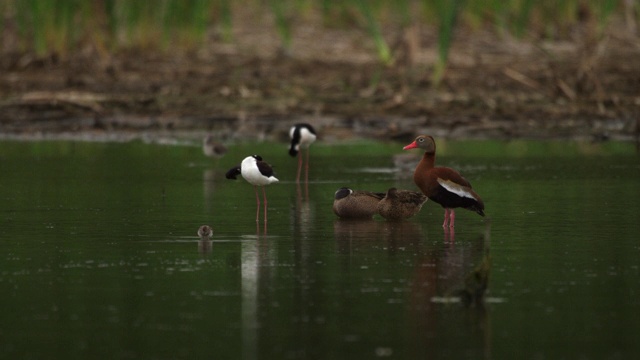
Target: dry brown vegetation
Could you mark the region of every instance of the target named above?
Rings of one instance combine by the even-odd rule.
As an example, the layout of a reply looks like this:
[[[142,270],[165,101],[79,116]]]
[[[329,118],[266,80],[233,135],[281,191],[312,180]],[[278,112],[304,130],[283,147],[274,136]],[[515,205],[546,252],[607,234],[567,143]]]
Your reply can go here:
[[[386,29],[385,35],[395,55],[392,65],[382,65],[375,56],[371,39],[361,31],[321,27],[312,21],[297,25],[289,52],[284,53],[267,15],[263,21],[234,21],[234,43],[224,43],[214,29],[208,37],[206,46],[198,50],[155,50],[133,49],[110,53],[96,46],[87,46],[76,54],[37,56],[30,53],[4,52],[0,64],[0,131],[5,134],[52,133],[86,131],[98,134],[108,131],[202,131],[214,129],[227,134],[273,134],[279,124],[302,120],[315,122],[331,136],[338,138],[356,135],[381,138],[408,137],[423,129],[449,137],[571,137],[632,139],[638,136],[640,114],[640,39],[623,25],[614,23],[598,36],[576,29],[576,34],[562,40],[517,39],[486,30],[461,27],[455,32],[449,63],[441,83],[434,87],[431,71],[437,58],[435,30],[426,26]]]

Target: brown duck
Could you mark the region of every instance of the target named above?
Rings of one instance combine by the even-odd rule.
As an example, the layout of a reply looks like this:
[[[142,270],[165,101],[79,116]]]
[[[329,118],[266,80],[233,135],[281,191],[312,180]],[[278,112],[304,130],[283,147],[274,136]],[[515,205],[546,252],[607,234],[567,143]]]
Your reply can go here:
[[[388,190],[385,196],[378,204],[378,211],[381,216],[389,220],[397,220],[410,218],[419,212],[423,204],[428,200],[427,196],[417,192],[406,190],[399,190],[394,187]]]
[[[344,187],[337,190],[334,197],[333,210],[336,215],[342,218],[361,219],[373,218],[371,217],[378,213],[378,203],[384,198],[385,194],[366,191],[353,190],[349,188]]]

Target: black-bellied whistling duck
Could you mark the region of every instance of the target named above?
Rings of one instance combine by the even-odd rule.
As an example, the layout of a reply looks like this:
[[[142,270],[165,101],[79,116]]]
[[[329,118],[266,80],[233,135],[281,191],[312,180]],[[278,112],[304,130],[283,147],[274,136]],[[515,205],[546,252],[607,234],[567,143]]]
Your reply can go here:
[[[305,181],[308,181],[309,157],[309,146],[315,141],[317,136],[314,128],[310,124],[304,123],[298,123],[291,127],[289,133],[291,141],[289,152],[290,156],[294,157],[298,156],[298,166],[296,182],[299,182],[301,173],[303,152],[306,153],[305,170]]]
[[[455,170],[447,167],[435,167],[436,144],[432,136],[420,135],[410,144],[404,147],[403,150],[419,148],[425,151],[424,156],[417,166],[414,173],[414,182],[429,199],[439,204],[445,209],[445,213],[443,227],[454,227],[455,219],[455,208],[461,207],[478,213],[479,215],[484,216],[484,205],[477,193],[473,191],[470,183]]]
[[[259,222],[260,201],[257,187],[260,186],[263,190],[264,216],[265,224],[267,221],[267,202],[265,186],[279,181],[274,175],[273,168],[267,163],[263,161],[261,156],[257,155],[253,155],[245,158],[241,164],[229,170],[226,174],[226,178],[235,180],[239,174],[248,182],[253,185],[255,190],[257,207],[256,212],[256,222]]]
[[[349,188],[344,187],[337,190],[334,197],[333,210],[336,215],[342,218],[361,219],[370,219],[374,215],[378,213],[378,203],[384,198],[385,194],[366,191],[353,190]]]
[[[395,188],[390,188],[383,199],[378,204],[378,211],[381,216],[389,220],[397,220],[410,218],[420,211],[421,207],[429,199],[421,193],[407,190],[399,190]]]

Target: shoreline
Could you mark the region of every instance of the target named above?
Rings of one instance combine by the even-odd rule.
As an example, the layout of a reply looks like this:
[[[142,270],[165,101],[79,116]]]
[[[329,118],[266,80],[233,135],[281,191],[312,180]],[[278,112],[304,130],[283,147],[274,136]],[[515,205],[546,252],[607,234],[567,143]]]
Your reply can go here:
[[[533,123],[521,124],[505,121],[495,121],[478,124],[460,124],[456,126],[446,127],[431,124],[423,119],[370,119],[352,120],[326,117],[318,119],[296,117],[291,119],[240,121],[227,122],[223,125],[215,124],[208,127],[184,126],[173,126],[162,128],[155,126],[139,126],[139,121],[130,124],[120,121],[118,128],[106,129],[86,127],[69,129],[68,125],[58,129],[53,129],[49,125],[45,129],[32,126],[26,131],[0,131],[0,140],[35,141],[50,141],[55,140],[109,142],[143,141],[153,143],[179,144],[185,142],[199,142],[209,134],[219,141],[235,142],[255,140],[262,141],[288,141],[288,131],[291,125],[298,122],[308,122],[315,126],[324,142],[335,143],[362,140],[385,141],[408,141],[420,134],[429,134],[438,138],[460,140],[534,140],[593,142],[617,141],[622,142],[640,142],[640,118],[636,120],[631,119],[616,121],[607,120],[575,121],[559,126],[553,124],[541,125]]]

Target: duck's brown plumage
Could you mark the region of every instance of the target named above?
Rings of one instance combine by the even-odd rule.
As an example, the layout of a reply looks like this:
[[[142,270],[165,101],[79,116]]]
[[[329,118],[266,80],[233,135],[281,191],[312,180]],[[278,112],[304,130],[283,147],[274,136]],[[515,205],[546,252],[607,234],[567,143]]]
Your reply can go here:
[[[380,215],[386,219],[391,220],[407,219],[419,212],[422,206],[427,201],[428,197],[418,192],[406,190],[399,190],[395,188],[390,188],[383,199],[378,204],[378,211]]]
[[[385,195],[384,193],[378,193],[367,191],[354,190],[344,187],[337,190],[334,197],[333,210],[336,215],[342,218],[363,219],[372,218],[372,216],[378,213],[378,204]]]
[[[472,188],[471,184],[455,170],[447,167],[435,167],[436,146],[433,137],[425,135],[416,137],[415,141],[403,148],[405,150],[419,148],[425,151],[422,159],[417,166],[414,173],[414,182],[428,198],[445,208],[445,222],[443,226],[447,225],[447,215],[450,210],[454,218],[453,209],[460,207],[477,212],[479,215],[484,216],[484,204],[480,197]],[[453,226],[453,219],[451,219],[450,226]]]
[[[220,157],[224,156],[227,152],[227,148],[222,144],[215,141],[212,135],[209,135],[204,138],[203,143],[203,152],[206,156],[213,157]]]
[[[212,234],[212,229],[210,226],[206,225],[201,225],[203,226],[200,226],[197,232],[198,236],[202,239],[205,240],[210,238]]]

